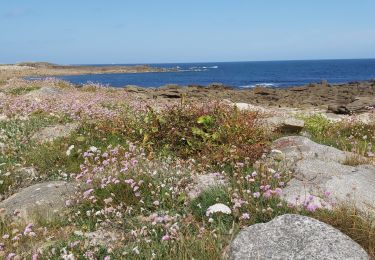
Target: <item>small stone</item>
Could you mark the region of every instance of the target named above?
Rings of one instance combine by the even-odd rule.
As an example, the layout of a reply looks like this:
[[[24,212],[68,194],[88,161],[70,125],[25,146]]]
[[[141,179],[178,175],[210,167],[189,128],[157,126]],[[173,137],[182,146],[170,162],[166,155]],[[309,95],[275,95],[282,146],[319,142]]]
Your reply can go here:
[[[226,184],[226,183],[222,176],[219,175],[215,173],[211,173],[209,174],[196,176],[194,181],[193,188],[188,192],[188,196],[191,200],[199,196],[204,191],[217,186],[222,186]]]

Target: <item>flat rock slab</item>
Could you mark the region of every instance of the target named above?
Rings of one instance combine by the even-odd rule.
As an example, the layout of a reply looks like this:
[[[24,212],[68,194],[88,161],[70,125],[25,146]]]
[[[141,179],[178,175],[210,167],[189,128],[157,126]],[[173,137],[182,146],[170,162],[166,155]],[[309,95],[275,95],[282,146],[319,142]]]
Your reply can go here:
[[[332,147],[319,144],[312,141],[309,138],[301,136],[290,136],[281,138],[273,142],[272,148],[279,150],[284,153],[287,160],[296,161],[304,159],[318,159],[324,161],[329,161],[344,162],[353,153],[342,151],[338,149]]]
[[[239,110],[244,111],[251,111],[263,113],[272,113],[273,111],[264,107],[250,104],[246,103],[234,103],[230,105],[232,105],[238,108]]]
[[[307,138],[299,136],[292,136],[279,139],[274,142],[273,147],[283,153],[283,158],[287,162],[288,168],[293,174],[293,178],[288,183],[286,187],[283,191],[283,198],[292,205],[302,205],[313,199],[312,203],[319,207],[324,207],[331,208],[332,204],[341,203],[348,203],[353,204],[360,209],[367,212],[375,210],[375,166],[368,165],[353,166],[342,164],[354,154],[342,151],[335,148],[315,143]]]
[[[283,198],[291,204],[302,204],[309,200],[310,195],[314,197],[314,203],[318,206],[332,207],[326,202],[333,203],[344,203],[353,204],[362,210],[367,212],[374,211],[375,207],[375,167],[369,165],[356,167],[345,165],[335,162],[323,162],[319,160],[308,159],[299,161],[294,168],[295,178],[290,181],[283,192]],[[331,194],[328,198],[323,195],[326,191]]]
[[[0,208],[4,209],[7,215],[14,215],[15,211],[20,213],[16,214],[24,220],[31,220],[35,217],[44,217],[47,219],[59,212],[65,207],[65,202],[74,192],[75,188],[73,184],[62,181],[52,181],[33,185],[23,189],[19,192],[0,202]]]
[[[234,260],[259,259],[314,259],[319,260],[324,259],[328,260],[345,259],[359,260],[364,259],[370,259],[364,249],[340,231],[326,224],[311,218],[298,215],[287,214],[282,216],[278,217],[267,223],[261,224],[256,224],[248,227],[241,231],[232,242],[230,250],[230,259]]]
[[[38,142],[48,142],[56,140],[56,139],[70,136],[70,134],[79,128],[79,124],[75,123],[68,123],[70,124],[50,126],[43,128],[39,131],[34,134],[31,139]]]
[[[242,111],[252,111],[261,113],[271,115],[270,117],[266,117],[262,122],[265,126],[269,128],[273,131],[279,131],[285,133],[299,133],[304,127],[304,120],[297,119],[293,116],[293,112],[284,109],[280,111],[275,109],[266,108],[264,107],[246,103],[232,103],[228,100],[223,100],[228,104],[236,107]]]
[[[30,92],[25,95],[26,97],[38,100],[41,98],[46,97],[59,97],[60,95],[65,93],[64,91],[58,88],[54,87],[44,86],[46,87],[41,87],[40,89],[34,90]]]

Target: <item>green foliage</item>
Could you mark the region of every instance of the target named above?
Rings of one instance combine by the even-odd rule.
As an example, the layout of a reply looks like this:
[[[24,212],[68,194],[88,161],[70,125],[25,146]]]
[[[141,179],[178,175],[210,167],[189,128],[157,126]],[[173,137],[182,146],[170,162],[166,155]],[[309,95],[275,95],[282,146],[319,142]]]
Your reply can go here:
[[[346,121],[332,122],[322,115],[315,115],[303,118],[305,122],[307,132],[312,135],[312,139],[320,143],[333,146],[346,151],[351,151],[363,156],[375,153],[375,125],[367,124],[355,120]]]
[[[308,117],[302,117],[303,120],[304,118],[305,124],[305,129],[311,134],[316,137],[324,137],[325,134],[332,125],[331,121],[324,116],[320,114],[318,114]]]
[[[134,120],[134,117],[128,115],[124,119],[126,123],[121,123],[125,128],[120,128],[132,141],[141,141],[149,153],[170,154],[184,159],[193,158],[203,163],[213,164],[225,161],[233,161],[243,159],[247,157],[254,160],[262,154],[269,144],[271,138],[257,122],[258,118],[258,114],[253,112],[242,112],[237,109],[216,104],[209,104],[204,106],[194,105],[187,105],[175,106],[158,112],[151,109],[143,115],[138,115],[138,120]]]
[[[31,140],[31,136],[37,131],[43,127],[53,124],[57,124],[63,122],[67,122],[67,118],[51,116],[41,113],[32,115],[27,119],[14,119],[6,121],[0,121],[0,143],[5,144],[0,155],[0,194],[5,194],[17,186],[22,186],[23,179],[20,179],[14,172],[17,167],[24,167],[31,166],[32,162],[27,159],[31,156],[36,159],[37,163],[43,163],[56,155],[52,153],[43,153],[43,151],[38,149],[40,147]],[[36,157],[39,153],[42,157]],[[56,148],[53,149],[55,152]]]
[[[26,87],[11,88],[8,92],[9,94],[14,95],[20,95],[25,94],[32,91],[39,89],[41,88],[38,86],[28,86]]]

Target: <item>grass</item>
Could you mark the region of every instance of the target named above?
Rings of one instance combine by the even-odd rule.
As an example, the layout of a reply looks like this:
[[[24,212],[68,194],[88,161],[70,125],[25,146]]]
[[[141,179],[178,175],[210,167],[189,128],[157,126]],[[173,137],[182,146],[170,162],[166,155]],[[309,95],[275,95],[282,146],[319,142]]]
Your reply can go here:
[[[0,122],[0,142],[4,143],[3,151],[0,155],[0,170],[2,174],[0,177],[0,194],[5,194],[11,192],[15,187],[23,185],[19,181],[20,179],[14,174],[18,168],[33,166],[32,160],[28,160],[31,154],[38,162],[38,164],[43,164],[51,158],[55,154],[48,154],[48,156],[36,157],[41,154],[42,149],[35,149],[35,147],[41,148],[34,142],[30,140],[31,136],[40,129],[46,126],[63,122],[67,122],[67,119],[44,114],[40,113],[41,114],[34,114],[27,118],[15,119]]]
[[[7,92],[8,94],[18,96],[18,95],[22,95],[30,92],[36,90],[37,90],[41,88],[38,86],[27,86],[25,87],[12,88],[8,91]]]
[[[150,109],[136,109],[123,105],[109,105],[103,101],[103,106],[110,110],[120,110],[119,114],[110,118],[75,118],[43,112],[31,113],[26,119],[12,118],[8,121],[0,122],[1,140],[5,145],[6,152],[0,154],[0,192],[8,196],[24,185],[25,180],[12,174],[20,167],[34,167],[41,177],[37,181],[62,178],[62,172],[67,180],[76,180],[81,185],[69,201],[70,206],[63,217],[48,220],[35,216],[33,231],[37,236],[24,235],[24,230],[28,223],[16,223],[4,217],[0,222],[0,236],[9,235],[11,239],[4,239],[4,250],[1,257],[13,252],[22,257],[31,257],[40,247],[44,253],[39,253],[40,259],[60,259],[71,254],[78,259],[103,259],[109,255],[114,259],[225,259],[231,241],[241,228],[258,223],[263,223],[286,213],[295,213],[310,216],[336,227],[361,245],[373,258],[375,250],[374,219],[348,206],[337,207],[332,210],[318,210],[311,212],[303,208],[292,208],[280,199],[279,193],[290,178],[290,174],[264,165],[255,171],[252,164],[268,151],[272,140],[279,135],[264,130],[258,122],[261,117],[258,113],[242,111],[216,103],[202,105],[192,104],[182,104],[158,110]],[[315,141],[347,150],[353,150],[368,158],[368,152],[374,152],[373,144],[375,136],[374,127],[352,122],[332,123],[319,114],[311,117],[305,117],[306,129]],[[29,138],[45,126],[68,123],[74,120],[80,122],[80,128],[69,136],[45,143],[37,144]],[[193,199],[189,199],[188,192],[194,185],[194,175],[214,173],[226,179],[227,185],[212,187]],[[120,237],[115,241],[92,245],[84,235],[102,229],[115,232]],[[223,203],[231,208],[231,214],[217,213],[207,217],[207,209],[215,203]],[[88,86],[81,89],[86,94],[100,93],[101,88]],[[347,164],[354,165],[362,163],[360,156],[347,159]],[[24,93],[21,88],[14,91],[13,95]],[[59,87],[68,89],[69,85],[60,83]],[[11,241],[18,235],[18,242]],[[73,146],[69,155],[66,151]]]
[[[319,143],[333,146],[345,151],[350,151],[365,157],[375,153],[375,125],[362,123],[357,121],[349,121],[347,120],[336,122],[329,121],[325,116],[318,114],[308,117],[304,117],[306,131],[311,135],[312,139]],[[354,160],[349,158],[348,163]]]
[[[347,235],[359,244],[366,250],[372,259],[375,259],[375,218],[373,215],[364,213],[357,210],[354,206],[348,205],[340,205],[331,211],[327,211],[322,210],[311,216],[336,228],[342,232]]]

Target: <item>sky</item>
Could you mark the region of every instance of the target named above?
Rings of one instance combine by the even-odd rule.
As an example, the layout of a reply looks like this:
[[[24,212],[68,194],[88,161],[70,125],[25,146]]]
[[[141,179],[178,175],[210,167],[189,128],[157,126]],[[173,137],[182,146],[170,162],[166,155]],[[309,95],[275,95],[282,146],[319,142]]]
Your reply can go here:
[[[281,60],[328,59],[375,58],[375,0],[207,0],[107,0],[66,0],[62,1],[40,0],[0,0],[0,63],[13,63],[23,61],[45,61],[62,64],[109,64],[186,62]]]

